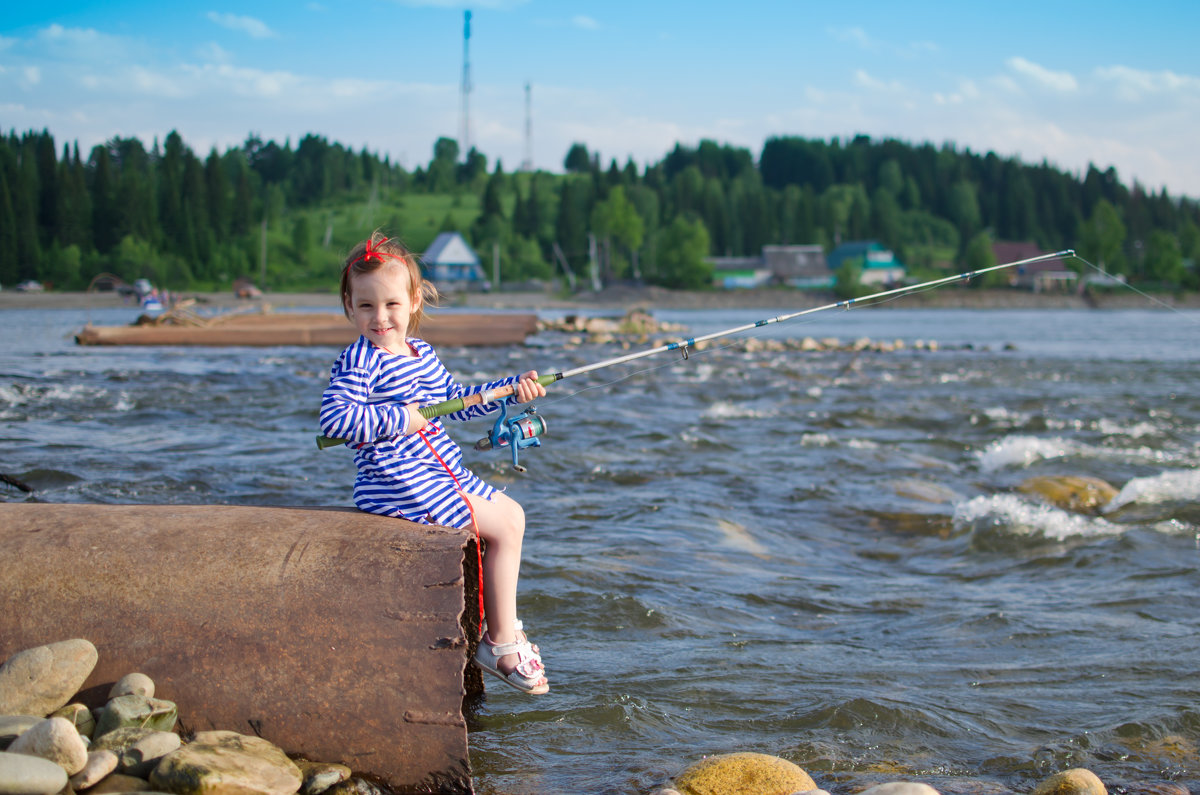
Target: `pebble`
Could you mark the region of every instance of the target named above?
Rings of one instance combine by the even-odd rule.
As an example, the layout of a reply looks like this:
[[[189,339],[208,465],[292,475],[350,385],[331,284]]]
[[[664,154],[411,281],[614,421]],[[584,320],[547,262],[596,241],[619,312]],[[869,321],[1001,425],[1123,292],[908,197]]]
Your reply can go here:
[[[109,700],[97,721],[94,736],[98,738],[117,728],[135,726],[164,731],[173,730],[177,720],[177,706],[172,702],[137,694],[118,696]]]
[[[181,795],[199,795],[210,792],[219,782],[221,790],[232,792],[255,792],[261,795],[294,795],[304,782],[300,770],[278,747],[260,738],[241,735],[231,731],[209,731],[198,733],[192,741],[163,758],[149,776],[152,787]]]
[[[141,777],[148,777],[160,760],[167,755],[181,747],[181,738],[173,732],[151,731],[127,746],[119,755],[119,772]]]
[[[936,789],[924,783],[912,782],[889,782],[873,786],[863,791],[858,795],[940,795]]]
[[[300,769],[304,780],[301,789],[302,795],[319,795],[334,785],[349,779],[352,774],[351,769],[347,766],[335,763],[314,762],[307,760],[299,759],[294,761]]]
[[[18,715],[0,715],[0,750],[6,749],[15,739],[31,727],[44,719],[36,716]]]
[[[4,751],[0,751],[0,792],[9,795],[53,795],[66,788],[68,779],[66,772],[56,764],[43,758]]]
[[[153,698],[155,694],[155,684],[149,676],[141,673],[129,673],[115,683],[108,696],[108,700],[125,695],[140,695],[149,698]]]
[[[76,790],[88,789],[116,770],[119,760],[117,754],[107,749],[89,751],[85,767],[70,778],[71,786]]]
[[[70,721],[61,717],[51,717],[43,720],[33,725],[16,739],[8,748],[8,753],[21,753],[44,758],[62,767],[68,776],[73,775],[83,769],[88,759],[88,750],[83,740]]]
[[[94,732],[95,722],[93,713],[83,704],[76,703],[69,704],[54,712],[50,717],[62,717],[72,722],[74,726],[81,736],[91,738]]]
[[[153,791],[154,787],[147,781],[140,778],[119,773],[112,773],[88,790],[88,795],[104,795],[108,793],[124,793]]]
[[[14,654],[0,666],[0,715],[48,715],[67,704],[78,691],[94,668],[98,659],[97,650],[91,642],[84,639],[71,639],[29,649]]]

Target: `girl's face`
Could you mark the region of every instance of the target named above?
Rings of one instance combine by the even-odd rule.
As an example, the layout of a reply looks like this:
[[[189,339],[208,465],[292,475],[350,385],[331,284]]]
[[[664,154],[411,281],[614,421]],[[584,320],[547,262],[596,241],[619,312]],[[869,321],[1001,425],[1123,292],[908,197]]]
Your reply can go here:
[[[347,305],[348,312],[359,333],[380,348],[396,355],[413,355],[406,341],[410,319],[422,304],[419,292],[415,297],[410,295],[410,280],[407,267],[401,263],[391,261],[370,273],[355,275],[351,280],[350,295]]]

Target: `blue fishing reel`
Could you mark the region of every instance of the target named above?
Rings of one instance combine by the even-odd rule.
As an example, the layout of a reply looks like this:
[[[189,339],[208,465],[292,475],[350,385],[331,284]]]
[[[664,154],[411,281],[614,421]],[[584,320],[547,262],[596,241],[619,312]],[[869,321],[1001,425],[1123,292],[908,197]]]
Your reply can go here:
[[[547,424],[543,417],[536,413],[536,408],[531,406],[521,414],[512,418],[507,418],[507,405],[503,400],[500,404],[500,414],[487,437],[480,439],[475,445],[475,449],[480,450],[501,449],[505,447],[511,448],[512,466],[518,472],[526,472],[526,467],[519,464],[519,451],[526,448],[541,446],[541,441],[538,437],[547,432]]]

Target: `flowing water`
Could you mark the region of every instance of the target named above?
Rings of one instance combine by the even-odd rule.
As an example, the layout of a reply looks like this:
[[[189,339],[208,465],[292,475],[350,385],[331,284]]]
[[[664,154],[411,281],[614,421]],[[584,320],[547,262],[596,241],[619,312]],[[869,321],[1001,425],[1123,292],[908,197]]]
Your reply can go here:
[[[1200,314],[1159,311],[972,311],[863,308],[760,329],[762,337],[903,340],[898,352],[746,352],[741,345],[657,356],[562,381],[538,404],[550,427],[542,448],[523,453],[526,475],[512,473],[507,455],[466,451],[472,467],[525,505],[529,521],[519,609],[553,679],[551,695],[531,699],[494,683],[469,720],[476,789],[483,793],[645,793],[707,754],[754,750],[791,759],[834,794],[885,779],[924,780],[947,792],[1025,791],[1054,770],[1088,766],[1115,789],[1163,779],[1200,789]],[[55,502],[348,505],[354,471],[348,451],[315,449],[318,401],[336,349],[294,347],[267,349],[81,348],[70,337],[85,322],[128,323],[133,310],[0,311],[0,470],[36,486],[38,499]],[[547,334],[520,348],[441,350],[444,361],[466,383],[534,368],[555,372],[620,354],[617,345],[569,346]],[[1038,474],[1103,478],[1119,493],[1096,512],[1064,511],[1016,488]],[[657,312],[697,335],[771,316],[761,311]],[[488,429],[479,422],[451,429],[465,448]]]

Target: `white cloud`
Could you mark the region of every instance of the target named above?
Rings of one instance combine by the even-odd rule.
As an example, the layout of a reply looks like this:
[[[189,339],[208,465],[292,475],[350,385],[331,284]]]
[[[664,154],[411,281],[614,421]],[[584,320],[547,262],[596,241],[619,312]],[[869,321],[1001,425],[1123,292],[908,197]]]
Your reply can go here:
[[[898,81],[884,81],[874,77],[861,68],[854,71],[854,82],[861,87],[874,91],[897,92],[902,92],[905,90],[903,85]]]
[[[246,34],[257,39],[273,38],[277,35],[262,21],[252,17],[210,11],[207,15],[208,19],[218,25],[227,29]]]
[[[1119,66],[1102,67],[1095,69],[1095,74],[1100,80],[1113,83],[1118,97],[1124,100],[1135,101],[1144,98],[1148,95],[1169,94],[1200,93],[1200,78],[1188,75],[1181,75],[1168,70],[1152,72]]]
[[[1068,72],[1056,71],[1051,70],[1018,56],[1010,58],[1006,61],[1007,66],[1014,71],[1043,87],[1057,92],[1066,93],[1073,92],[1078,89],[1078,83],[1074,76]]]
[[[845,43],[855,44],[864,49],[874,49],[877,45],[863,29],[858,27],[851,27],[849,28],[829,28],[828,33],[836,40]]]
[[[23,82],[31,86],[37,86],[41,81],[41,71],[39,67],[35,66],[27,66],[22,71]]]
[[[587,30],[598,30],[601,26],[594,18],[584,15],[577,15],[572,18],[571,22],[574,27]]]

